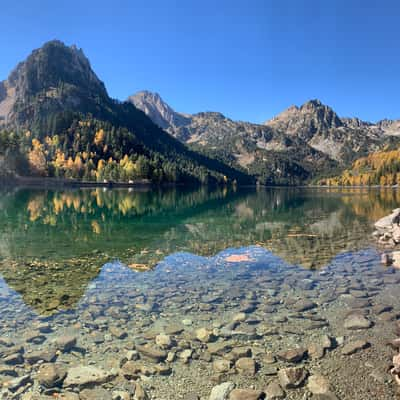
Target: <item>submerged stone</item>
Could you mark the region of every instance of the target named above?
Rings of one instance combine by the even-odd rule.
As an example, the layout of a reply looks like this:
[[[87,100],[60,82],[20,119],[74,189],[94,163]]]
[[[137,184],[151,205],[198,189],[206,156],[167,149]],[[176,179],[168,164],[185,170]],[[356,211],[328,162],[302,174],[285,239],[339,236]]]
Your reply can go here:
[[[366,329],[370,328],[372,326],[372,322],[366,318],[366,317],[361,314],[351,314],[345,319],[344,323],[344,327],[349,330]]]
[[[80,366],[76,367],[73,367],[68,370],[66,379],[64,381],[64,387],[72,387],[74,386],[83,387],[87,385],[91,385],[102,384],[111,380],[114,376],[112,372],[102,370],[102,369],[90,366]]]
[[[278,376],[281,386],[285,389],[289,389],[296,388],[302,385],[307,377],[308,373],[304,368],[300,367],[294,367],[292,368],[286,368],[278,371]]]

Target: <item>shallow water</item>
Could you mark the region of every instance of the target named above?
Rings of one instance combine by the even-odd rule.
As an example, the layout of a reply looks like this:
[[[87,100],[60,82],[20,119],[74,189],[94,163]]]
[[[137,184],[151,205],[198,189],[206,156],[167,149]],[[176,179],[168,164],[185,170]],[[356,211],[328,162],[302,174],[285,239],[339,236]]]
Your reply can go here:
[[[332,391],[341,399],[393,399],[396,389],[387,370],[393,353],[384,343],[395,337],[394,331],[400,308],[397,291],[400,275],[395,269],[381,267],[379,253],[371,239],[373,222],[397,206],[400,195],[394,191],[325,190],[309,189],[186,191],[181,190],[136,192],[123,190],[42,191],[17,189],[0,193],[0,338],[0,353],[7,368],[0,368],[0,383],[10,381],[10,368],[20,376],[29,373],[31,382],[14,391],[4,391],[5,398],[20,398],[24,391],[50,394],[68,391],[80,392],[84,387],[46,388],[39,384],[36,374],[42,361],[36,360],[31,353],[57,350],[59,338],[72,335],[78,340],[71,349],[59,351],[51,362],[68,369],[77,365],[92,365],[120,375],[104,385],[110,393],[117,389],[132,391],[132,380],[122,378],[126,358],[133,358],[141,369],[134,376],[153,399],[180,399],[193,392],[206,400],[214,384],[230,380],[239,387],[265,390],[269,382],[277,380],[276,372],[288,366],[302,366],[311,374],[321,374],[328,378]],[[325,334],[334,339],[330,348],[325,348],[318,357],[310,351],[294,363],[278,357],[282,352],[325,342]],[[364,329],[347,329],[344,322],[349,313],[365,316],[372,326]],[[351,355],[342,355],[343,345],[359,339],[368,341],[370,346]],[[255,361],[257,371],[253,374],[235,367],[237,353]],[[306,386],[295,389],[286,389],[287,399],[302,399],[310,394]],[[7,358],[18,350],[8,340],[25,347],[23,359],[12,365]],[[146,344],[162,353],[156,362],[137,349]],[[156,335],[167,333],[172,341],[164,350],[156,345]],[[198,328],[206,328],[211,334],[210,342],[197,339]],[[222,370],[217,364],[228,359],[228,370]],[[137,272],[148,267],[154,268],[147,272]]]

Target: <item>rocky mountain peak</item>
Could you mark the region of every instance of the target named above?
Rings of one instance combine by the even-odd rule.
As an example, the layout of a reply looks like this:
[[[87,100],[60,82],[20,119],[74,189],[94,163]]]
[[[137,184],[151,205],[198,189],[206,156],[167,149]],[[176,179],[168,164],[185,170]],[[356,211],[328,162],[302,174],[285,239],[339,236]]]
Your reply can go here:
[[[131,96],[128,99],[135,107],[141,110],[150,117],[155,124],[164,129],[168,129],[174,127],[179,127],[187,124],[191,119],[183,114],[175,112],[161,97],[158,93],[145,90],[142,90]]]
[[[210,111],[206,111],[204,112],[200,112],[193,115],[195,117],[202,118],[206,118],[214,120],[223,120],[227,119],[223,114],[219,112]]]
[[[300,108],[311,109],[309,108],[314,109],[318,108],[322,106],[323,107],[327,107],[318,99],[312,99],[303,104]]]
[[[33,51],[24,62],[20,63],[11,73],[8,79],[9,85],[16,87],[17,94],[33,96],[47,89],[59,87],[60,83],[73,85],[81,89],[106,96],[106,90],[103,83],[99,79],[93,71],[89,61],[84,54],[82,49],[78,49],[75,45],[68,47],[62,41],[54,40],[44,44],[42,47]]]
[[[290,107],[277,116],[264,123],[266,125],[290,135],[295,135],[303,138],[310,139],[314,134],[343,126],[343,123],[336,113],[329,106],[325,105],[318,99],[308,101],[299,107],[293,106]]]
[[[59,40],[53,40],[46,43],[40,48],[33,51],[25,61],[19,63],[9,76],[7,80],[2,82],[0,89],[0,122],[21,125],[36,118],[42,119],[44,115],[52,111],[62,112],[68,109],[80,111],[94,112],[100,103],[106,104],[110,101],[105,86],[92,69],[89,61],[82,50],[74,46],[67,46]]]

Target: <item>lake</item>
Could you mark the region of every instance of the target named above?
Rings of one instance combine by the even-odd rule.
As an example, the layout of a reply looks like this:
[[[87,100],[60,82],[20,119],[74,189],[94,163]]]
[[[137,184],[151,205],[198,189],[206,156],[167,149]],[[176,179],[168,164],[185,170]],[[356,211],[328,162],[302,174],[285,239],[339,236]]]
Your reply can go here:
[[[124,399],[123,394],[136,392],[135,399],[143,398],[142,388],[150,399],[208,399],[213,387],[228,381],[249,393],[231,392],[231,399],[257,398],[257,391],[267,392],[267,398],[279,398],[278,381],[289,399],[309,399],[313,376],[325,376],[330,387],[327,399],[394,399],[396,388],[388,371],[394,351],[385,343],[395,338],[400,308],[398,292],[400,271],[380,264],[380,254],[372,235],[374,222],[400,205],[400,192],[395,190],[327,189],[299,188],[220,189],[110,190],[103,189],[53,190],[6,188],[0,190],[0,376],[4,398],[28,399],[45,398],[86,399]],[[324,385],[319,378],[314,385]]]

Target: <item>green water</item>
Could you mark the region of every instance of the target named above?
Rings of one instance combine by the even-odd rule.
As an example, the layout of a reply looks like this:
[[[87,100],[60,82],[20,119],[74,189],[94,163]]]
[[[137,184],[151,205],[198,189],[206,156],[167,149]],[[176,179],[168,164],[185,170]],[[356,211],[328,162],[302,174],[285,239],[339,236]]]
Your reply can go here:
[[[367,191],[349,190],[345,191],[308,189],[242,190],[234,191],[223,189],[213,191],[203,188],[195,191],[187,191],[175,189],[166,191],[90,190],[76,190],[62,191],[18,189],[0,192],[0,256],[4,259],[37,260],[45,262],[56,262],[88,256],[104,261],[117,258],[127,263],[139,263],[153,266],[165,256],[178,251],[184,251],[204,255],[211,255],[226,248],[258,244],[270,250],[290,262],[316,268],[321,267],[340,251],[357,249],[369,242],[373,221],[385,214],[398,205],[398,193],[390,191]]]
[[[97,277],[105,263],[118,260],[134,269],[144,270],[153,268],[166,257],[174,253],[185,252],[193,255],[212,256],[225,249],[259,245],[291,265],[298,265],[307,269],[322,269],[337,255],[346,251],[356,251],[373,245],[371,236],[373,221],[386,214],[396,206],[398,194],[393,191],[377,191],[308,189],[212,190],[202,188],[194,191],[178,189],[151,191],[138,191],[94,189],[57,191],[49,190],[30,190],[19,188],[0,192],[0,273],[10,287],[23,296],[24,301],[40,313],[50,313],[60,308],[74,307],[83,294],[87,284]]]

